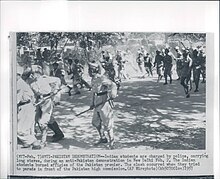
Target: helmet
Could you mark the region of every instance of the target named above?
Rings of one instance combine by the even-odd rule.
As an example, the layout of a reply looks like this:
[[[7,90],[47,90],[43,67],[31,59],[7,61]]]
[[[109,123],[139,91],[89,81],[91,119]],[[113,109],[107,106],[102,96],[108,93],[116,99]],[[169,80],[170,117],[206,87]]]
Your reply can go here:
[[[98,68],[99,65],[95,62],[90,62],[88,63],[90,68]]]

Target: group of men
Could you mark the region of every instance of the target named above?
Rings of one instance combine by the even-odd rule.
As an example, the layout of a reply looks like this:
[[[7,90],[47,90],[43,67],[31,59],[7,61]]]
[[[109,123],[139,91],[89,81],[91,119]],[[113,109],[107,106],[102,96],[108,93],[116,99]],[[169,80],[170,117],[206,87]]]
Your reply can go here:
[[[177,45],[175,48],[176,55],[172,53],[170,48],[163,49],[162,51],[156,49],[156,54],[154,63],[153,64],[152,59],[143,47],[138,50],[137,61],[139,68],[143,75],[143,77],[145,76],[144,69],[146,70],[147,74],[152,76],[152,67],[156,67],[156,69],[158,76],[158,82],[164,77],[165,80],[164,85],[168,85],[168,76],[170,85],[174,79],[172,77],[173,73],[173,66],[176,65],[176,72],[178,77],[177,80],[180,80],[180,83],[183,87],[187,98],[191,97],[190,96],[190,92],[192,88],[192,83],[191,79],[193,74],[193,81],[195,84],[195,88],[194,92],[199,92],[199,85],[200,75],[203,78],[202,83],[205,83],[206,73],[206,56],[202,48],[189,49],[191,48],[184,48],[181,50]]]
[[[45,71],[38,61],[45,62],[41,59],[40,61],[37,56],[37,62],[30,66],[17,66],[17,101],[18,123],[17,136],[19,140],[24,148],[41,149],[47,144],[48,129],[51,129],[54,133],[51,142],[56,142],[64,138],[64,134],[60,128],[53,115],[54,106],[60,104],[60,99],[63,86],[69,89],[69,95],[71,95],[70,90],[72,89],[65,80],[64,75],[64,69],[60,60],[58,59],[53,63],[49,75]],[[79,80],[80,80],[81,85],[84,85],[90,89],[93,97],[91,101],[90,110],[94,110],[92,124],[97,129],[100,139],[96,145],[103,143],[109,143],[110,149],[114,148],[113,121],[113,111],[114,105],[113,100],[117,95],[117,85],[114,78],[108,68],[106,69],[104,74],[101,74],[99,63],[93,61],[88,63],[89,67],[89,72],[91,79],[91,85],[90,85],[78,75],[84,70],[78,59],[72,59],[70,54],[66,59],[68,63],[67,74],[72,75],[73,83],[73,87],[77,94],[79,94],[78,88]],[[37,137],[36,128],[40,130],[40,141]],[[104,135],[107,131],[107,137]]]
[[[116,55],[114,59],[108,50],[101,52],[101,59],[93,59],[88,62],[88,73],[91,78],[90,84],[85,81],[82,76],[84,68],[79,59],[70,54],[62,60],[59,53],[50,61],[50,56],[45,48],[44,55],[38,50],[33,64],[26,65],[17,67],[17,98],[18,126],[17,135],[19,140],[24,148],[41,149],[46,145],[47,141],[48,129],[51,129],[54,133],[51,142],[56,142],[64,138],[64,134],[53,116],[53,112],[55,105],[59,105],[63,86],[68,90],[69,97],[73,88],[76,94],[80,94],[80,88],[87,87],[92,93],[92,98],[89,110],[93,110],[92,124],[97,130],[100,138],[97,144],[108,143],[110,148],[114,149],[114,139],[113,128],[114,124],[113,117],[113,112],[114,106],[113,99],[116,98],[122,78],[126,79],[130,78],[126,71],[125,67],[127,62],[126,56],[121,50],[117,50]],[[184,49],[180,50],[179,47],[175,47],[176,54],[172,54],[169,47],[161,51],[157,50],[154,62],[150,54],[142,46],[138,51],[138,53],[136,61],[140,70],[144,75],[153,76],[153,67],[155,67],[158,75],[158,83],[164,77],[165,80],[164,85],[168,85],[168,76],[170,85],[172,82],[172,69],[175,62],[178,79],[183,87],[187,98],[190,97],[190,92],[192,88],[191,76],[193,73],[193,80],[195,84],[195,92],[198,92],[201,73],[205,83],[205,65],[206,57],[204,51],[200,49]],[[65,79],[66,74],[71,75],[73,86],[69,85]],[[41,135],[40,141],[36,137],[36,126],[40,129]],[[104,73],[100,72],[104,69]],[[105,134],[107,132],[107,138]]]

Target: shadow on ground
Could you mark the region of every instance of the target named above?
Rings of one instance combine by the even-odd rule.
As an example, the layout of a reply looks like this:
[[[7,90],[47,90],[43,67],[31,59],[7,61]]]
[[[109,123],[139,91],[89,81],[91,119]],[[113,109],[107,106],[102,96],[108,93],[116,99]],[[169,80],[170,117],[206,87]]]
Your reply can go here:
[[[205,149],[205,127],[206,122],[205,113],[205,84],[200,84],[200,92],[196,93],[192,92],[190,98],[185,98],[183,89],[178,80],[172,82],[174,83],[164,86],[162,81],[158,83],[156,82],[156,78],[146,79],[132,79],[131,81],[123,82],[117,98],[115,101],[115,129],[116,149],[131,149],[135,148],[140,149],[188,150],[196,150]],[[75,115],[80,112],[89,108],[91,92],[82,89],[82,94],[69,97],[67,94],[63,94],[61,104],[55,108],[54,115],[65,134],[65,139],[64,139],[58,143],[48,143],[47,149],[101,149],[105,150],[108,146],[102,145],[96,148],[93,144],[99,139],[97,132],[91,125],[92,111],[90,111],[77,117]],[[54,134],[50,133],[49,136]]]

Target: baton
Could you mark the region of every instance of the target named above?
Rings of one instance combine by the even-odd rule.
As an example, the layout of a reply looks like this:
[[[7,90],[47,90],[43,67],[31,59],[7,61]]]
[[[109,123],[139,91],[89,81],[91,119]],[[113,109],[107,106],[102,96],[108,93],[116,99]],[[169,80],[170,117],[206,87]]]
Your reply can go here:
[[[75,115],[78,116],[87,112],[90,110],[93,110],[90,108],[77,114]]]
[[[48,99],[54,96],[61,90],[63,89],[60,89],[62,88],[58,89],[59,90],[55,93],[44,98],[40,101],[39,102],[34,104],[35,107],[41,104],[47,100]]]
[[[75,115],[76,116],[78,116],[87,112],[94,109],[95,108],[107,102],[111,102],[109,101],[113,99],[109,99],[105,102],[103,102],[98,104],[93,108],[90,107],[90,108],[83,111]],[[110,105],[111,107],[111,104]],[[113,105],[113,104],[112,103],[112,105]]]

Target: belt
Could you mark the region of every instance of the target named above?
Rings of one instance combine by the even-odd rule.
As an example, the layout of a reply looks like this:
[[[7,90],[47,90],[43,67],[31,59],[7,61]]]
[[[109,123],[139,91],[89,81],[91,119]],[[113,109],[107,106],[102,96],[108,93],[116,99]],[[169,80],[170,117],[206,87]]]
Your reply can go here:
[[[107,93],[107,91],[105,91],[103,92],[95,93],[95,95],[100,96],[108,94]]]
[[[22,106],[30,103],[32,101],[30,100],[24,102],[20,102],[19,101],[18,106]]]
[[[44,94],[41,96],[46,97],[47,97],[51,95],[51,93],[47,93],[49,94]]]

